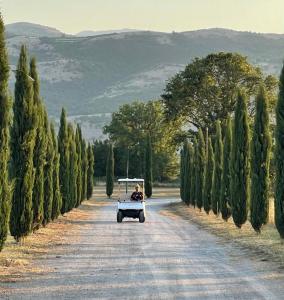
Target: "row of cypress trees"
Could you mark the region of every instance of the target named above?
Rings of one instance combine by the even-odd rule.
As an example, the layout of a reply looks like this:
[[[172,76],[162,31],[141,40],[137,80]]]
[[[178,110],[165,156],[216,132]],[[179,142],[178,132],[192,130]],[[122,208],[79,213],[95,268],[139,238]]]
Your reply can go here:
[[[2,18],[0,18],[0,173],[0,251],[3,247],[9,231],[17,241],[21,241],[33,231],[55,219],[60,215],[79,205],[83,200],[92,196],[93,186],[93,172],[94,158],[92,146],[86,143],[82,136],[81,129],[78,124],[75,132],[72,123],[67,123],[65,109],[62,110],[59,134],[57,138],[53,123],[49,121],[46,109],[40,95],[40,86],[35,57],[28,63],[27,47],[22,46],[17,67],[15,88],[13,101],[8,89],[9,71],[8,57],[5,43],[4,26]]]
[[[247,110],[247,97],[243,91],[238,92],[233,123],[231,117],[228,117],[223,127],[219,121],[216,122],[215,135],[211,137],[206,136],[206,142],[201,128],[192,143],[186,141],[181,152],[181,198],[186,203],[205,210],[208,215],[211,209],[215,215],[221,214],[223,219],[227,221],[232,216],[236,226],[240,228],[247,221],[249,211],[251,224],[255,231],[260,232],[262,226],[268,222],[269,208],[269,174],[271,151],[271,139],[268,108],[268,97],[264,87],[260,87],[255,103],[256,110],[251,138]],[[284,152],[283,141],[284,123],[284,97],[283,86],[280,84],[280,94],[277,108],[276,153],[277,178],[275,204],[275,214],[277,230],[284,235],[284,210],[282,206],[284,193],[283,182]],[[283,83],[284,74],[281,79]],[[214,139],[214,146],[211,144]]]

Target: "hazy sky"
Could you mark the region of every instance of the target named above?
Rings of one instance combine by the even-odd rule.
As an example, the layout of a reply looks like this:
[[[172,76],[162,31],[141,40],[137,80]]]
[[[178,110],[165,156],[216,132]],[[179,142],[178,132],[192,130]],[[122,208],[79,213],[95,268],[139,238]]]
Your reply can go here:
[[[76,33],[82,30],[99,30],[129,28],[163,31],[179,31],[192,30],[196,29],[218,27],[259,32],[267,32],[284,33],[284,0],[0,0],[0,6],[4,17],[5,23],[9,23],[23,21],[31,22],[55,27],[67,33]]]

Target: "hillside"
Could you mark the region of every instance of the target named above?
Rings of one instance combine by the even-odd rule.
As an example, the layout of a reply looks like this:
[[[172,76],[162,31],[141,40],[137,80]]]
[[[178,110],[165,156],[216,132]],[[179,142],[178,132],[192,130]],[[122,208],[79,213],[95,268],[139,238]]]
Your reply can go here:
[[[66,36],[60,35],[53,37],[32,35],[30,30],[27,35],[16,33],[15,30],[11,36],[11,25],[7,25],[8,33],[7,40],[12,68],[15,68],[18,57],[20,45],[25,42],[28,46],[31,54],[37,56],[42,83],[42,90],[50,115],[58,116],[62,106],[65,106],[70,114],[80,119],[90,126],[89,130],[94,131],[94,125],[99,130],[102,124],[109,120],[111,112],[115,111],[121,104],[130,102],[134,100],[146,100],[158,98],[164,88],[166,80],[180,70],[196,56],[204,56],[212,52],[224,51],[237,52],[247,56],[252,63],[259,66],[267,73],[278,74],[282,65],[284,45],[284,36],[273,34],[260,34],[222,29],[213,29],[193,31],[179,33],[141,32],[127,32],[85,37]]]

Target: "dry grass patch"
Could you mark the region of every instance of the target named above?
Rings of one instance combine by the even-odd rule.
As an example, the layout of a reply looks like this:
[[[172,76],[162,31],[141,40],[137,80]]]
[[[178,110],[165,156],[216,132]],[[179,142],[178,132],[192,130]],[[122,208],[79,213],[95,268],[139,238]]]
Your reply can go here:
[[[256,255],[260,260],[265,261],[267,260],[277,262],[281,268],[284,268],[284,242],[280,237],[273,223],[271,222],[263,228],[261,234],[258,234],[254,231],[249,222],[246,222],[241,229],[237,228],[234,224],[231,217],[226,223],[220,216],[216,217],[212,212],[208,215],[203,211],[186,206],[183,202],[170,204],[166,210],[161,213],[173,218],[177,215],[181,216],[183,219],[188,220],[196,224],[201,228],[211,232],[220,237],[225,241],[229,241],[233,243],[237,246],[240,246],[248,250],[248,254]]]

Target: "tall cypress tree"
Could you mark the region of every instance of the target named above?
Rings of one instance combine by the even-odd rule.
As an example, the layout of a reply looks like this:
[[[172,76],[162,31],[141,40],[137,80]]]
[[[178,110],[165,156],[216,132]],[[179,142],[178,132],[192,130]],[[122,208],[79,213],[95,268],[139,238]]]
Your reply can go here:
[[[184,165],[184,199],[185,203],[189,205],[190,204],[191,194],[191,167],[193,156],[193,151],[191,143],[186,143],[186,149]]]
[[[184,143],[180,153],[180,196],[182,201],[184,201],[184,160],[186,149],[186,143]]]
[[[230,160],[232,148],[232,124],[231,119],[229,116],[226,122],[226,128],[224,129],[225,133],[224,144],[223,165],[222,182],[221,187],[220,204],[220,208],[222,216],[222,218],[226,221],[230,218],[231,214],[231,202],[230,183],[231,179],[230,172]]]
[[[213,148],[211,139],[209,136],[208,141],[208,151],[206,165],[205,179],[205,183],[203,195],[203,203],[204,209],[207,214],[209,214],[211,207],[212,192],[213,180],[214,169],[215,165]]]
[[[199,129],[198,134],[198,140],[197,153],[195,154],[197,158],[196,171],[196,201],[197,207],[201,210],[203,203],[203,192],[205,180],[205,164],[206,158],[205,143],[203,133],[201,129]]]
[[[94,155],[93,148],[91,144],[89,144],[88,147],[88,163],[87,180],[87,199],[89,199],[91,198],[93,194],[94,180]]]
[[[65,110],[63,107],[61,115],[59,132],[58,137],[58,146],[60,157],[59,179],[62,198],[62,202],[61,211],[62,215],[68,211],[69,203],[68,203],[70,198],[69,197],[69,170],[68,172],[69,164],[69,145],[67,125],[66,114]]]
[[[276,178],[275,191],[275,224],[278,231],[281,237],[284,238],[284,206],[283,202],[284,196],[284,137],[283,139],[284,133],[284,66],[283,66],[280,77],[279,90],[279,94],[276,109],[276,130],[275,137],[276,141],[275,154]]]
[[[69,123],[68,126],[69,147],[69,165],[68,169],[69,171],[69,198],[70,196],[69,202],[68,211],[72,210],[76,205],[77,201],[77,184],[78,164],[78,158],[76,150],[75,137],[73,126],[73,125]]]
[[[11,133],[12,142],[11,147],[12,152],[11,171],[15,182],[10,221],[10,230],[11,234],[18,241],[29,234],[32,228],[33,217],[32,200],[32,194],[34,182],[33,151],[34,151],[36,130],[35,121],[35,113],[32,89],[32,83],[29,74],[26,47],[22,45],[20,53],[20,56],[16,73],[15,94],[15,98],[13,107],[14,113],[14,121]]]
[[[145,160],[145,193],[148,199],[149,198],[152,196],[153,174],[152,169],[153,168],[152,163],[152,145],[151,138],[150,134],[148,134],[146,143]]]
[[[85,141],[82,137],[82,201],[86,199],[87,197],[87,177],[88,163],[88,159],[87,146]]]
[[[194,206],[195,208],[196,202],[196,181],[197,163],[197,155],[198,151],[197,146],[197,140],[195,136],[193,142],[193,147],[191,165],[190,170],[191,168],[191,183],[190,204]]]
[[[9,216],[11,205],[11,197],[12,193],[11,186],[9,181],[8,168],[8,164],[10,157],[10,133],[11,111],[11,98],[8,91],[9,69],[8,56],[5,43],[5,29],[1,14],[0,14],[0,175],[0,222],[0,252],[4,245],[5,241],[7,237],[8,228]]]
[[[212,198],[212,210],[216,216],[219,213],[220,209],[220,205],[221,185],[222,181],[223,159],[223,150],[222,137],[221,126],[220,121],[216,121],[216,133],[215,144],[214,151],[215,149],[214,159],[215,163],[213,179]]]
[[[269,210],[269,175],[271,144],[271,139],[269,129],[268,99],[264,87],[261,87],[258,95],[256,98],[256,111],[254,123],[254,128],[252,140],[251,175],[251,195],[250,210],[251,214],[250,221],[256,232],[260,232],[262,226],[268,222]]]
[[[107,156],[106,175],[106,193],[109,198],[110,198],[113,193],[114,181],[114,160],[113,145],[111,144],[110,143]]]
[[[51,123],[51,133],[53,145],[54,152],[53,171],[53,199],[52,206],[51,219],[54,220],[58,218],[59,217],[62,205],[62,198],[60,190],[59,175],[59,170],[60,156],[58,151],[58,147],[57,138],[55,132],[54,125],[55,124]]]
[[[43,219],[43,213],[44,191],[44,167],[45,163],[46,143],[46,135],[44,131],[44,108],[41,100],[40,93],[40,84],[36,64],[36,59],[32,58],[30,65],[30,77],[33,78],[33,96],[34,106],[36,111],[35,118],[36,133],[35,142],[35,146],[33,156],[33,161],[35,172],[35,180],[33,188],[33,230],[38,229],[42,223]]]
[[[235,111],[235,118],[234,122],[232,139],[233,141],[232,147],[231,164],[231,176],[232,214],[235,225],[240,228],[246,222],[247,218],[248,207],[249,199],[249,175],[250,171],[249,164],[249,131],[247,109],[247,100],[244,92],[240,91],[238,93],[236,106]]]
[[[77,125],[76,130],[75,141],[76,145],[77,157],[77,171],[78,169],[77,178],[77,192],[76,207],[78,207],[80,205],[82,197],[82,151],[81,134],[80,127],[81,126]]]
[[[44,127],[46,138],[46,156],[45,158],[46,162],[44,168],[44,201],[43,205],[44,209],[43,226],[47,225],[51,220],[53,201],[53,177],[54,155],[54,147],[53,143],[51,130],[46,110],[45,112],[44,123]]]

